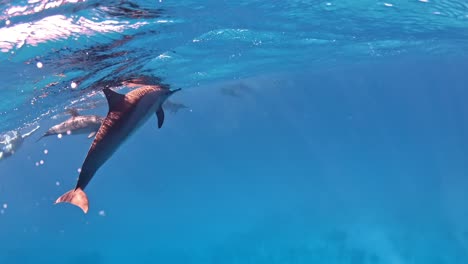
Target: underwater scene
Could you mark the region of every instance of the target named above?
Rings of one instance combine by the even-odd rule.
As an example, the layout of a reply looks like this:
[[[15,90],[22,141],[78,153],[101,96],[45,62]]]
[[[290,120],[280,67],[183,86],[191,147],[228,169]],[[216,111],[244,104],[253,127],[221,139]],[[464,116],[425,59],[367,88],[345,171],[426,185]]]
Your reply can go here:
[[[130,263],[157,264],[468,264],[468,2],[460,0],[344,0],[338,1],[290,0],[149,0],[0,0],[0,264],[109,264]]]

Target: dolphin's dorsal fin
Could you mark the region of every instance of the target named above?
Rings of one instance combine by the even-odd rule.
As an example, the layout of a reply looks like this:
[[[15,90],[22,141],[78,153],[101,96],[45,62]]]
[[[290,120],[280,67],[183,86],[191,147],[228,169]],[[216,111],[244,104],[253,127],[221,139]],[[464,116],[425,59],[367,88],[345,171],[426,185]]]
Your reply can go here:
[[[158,128],[161,128],[164,122],[164,111],[162,107],[159,107],[157,111],[156,112],[157,119],[158,123]]]
[[[122,103],[125,99],[125,95],[118,93],[114,91],[109,88],[104,88],[103,91],[106,97],[108,103],[109,109],[109,111],[115,110],[119,108]]]
[[[66,111],[73,117],[79,116],[80,115],[77,109],[75,108],[71,108]]]

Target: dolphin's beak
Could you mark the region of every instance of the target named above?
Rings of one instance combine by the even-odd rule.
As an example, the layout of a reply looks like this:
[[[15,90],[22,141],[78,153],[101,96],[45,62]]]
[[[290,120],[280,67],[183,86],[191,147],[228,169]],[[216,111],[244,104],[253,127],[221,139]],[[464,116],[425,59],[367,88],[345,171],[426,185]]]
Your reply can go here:
[[[172,94],[181,90],[181,88],[178,88],[169,92]]]

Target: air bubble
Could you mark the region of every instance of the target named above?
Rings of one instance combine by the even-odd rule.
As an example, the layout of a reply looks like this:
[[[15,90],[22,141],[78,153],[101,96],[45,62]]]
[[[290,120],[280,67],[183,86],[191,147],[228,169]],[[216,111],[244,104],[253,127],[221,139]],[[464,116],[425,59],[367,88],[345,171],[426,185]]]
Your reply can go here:
[[[43,64],[41,62],[37,62],[37,64],[36,65],[38,69],[39,67],[39,69],[43,67]]]

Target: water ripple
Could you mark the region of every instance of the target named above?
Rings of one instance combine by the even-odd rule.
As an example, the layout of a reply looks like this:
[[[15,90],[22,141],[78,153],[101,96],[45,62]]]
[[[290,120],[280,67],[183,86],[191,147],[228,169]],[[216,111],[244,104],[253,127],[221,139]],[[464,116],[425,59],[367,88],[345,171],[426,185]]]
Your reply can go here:
[[[313,64],[322,66],[339,61],[361,61],[412,53],[466,55],[468,40],[468,5],[465,1],[429,0],[410,1],[396,0],[375,1],[371,0],[315,1],[292,0],[280,1],[241,0],[236,2],[222,1],[182,1],[56,0],[0,1],[0,71],[8,88],[0,88],[1,96],[16,96],[12,102],[0,104],[0,123],[12,127],[74,102],[92,99],[104,86],[119,86],[127,80],[141,75],[179,87],[190,88],[213,80],[242,78],[268,71],[298,68]]]

